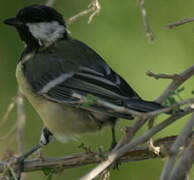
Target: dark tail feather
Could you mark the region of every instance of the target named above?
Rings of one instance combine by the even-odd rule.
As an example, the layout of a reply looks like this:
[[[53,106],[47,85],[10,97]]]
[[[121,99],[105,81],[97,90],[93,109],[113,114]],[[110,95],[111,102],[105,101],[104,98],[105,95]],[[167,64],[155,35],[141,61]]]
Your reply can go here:
[[[130,100],[126,102],[126,106],[131,109],[136,111],[143,112],[149,112],[164,108],[162,105],[156,102],[150,101],[146,101],[139,99],[130,99]]]

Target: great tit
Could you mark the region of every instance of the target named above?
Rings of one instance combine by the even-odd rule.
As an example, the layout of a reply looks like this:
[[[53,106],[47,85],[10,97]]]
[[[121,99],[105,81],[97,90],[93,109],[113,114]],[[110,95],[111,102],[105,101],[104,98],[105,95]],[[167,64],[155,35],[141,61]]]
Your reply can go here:
[[[84,96],[91,95],[106,102],[125,107],[140,112],[150,112],[162,108],[161,105],[155,102],[145,101],[127,84],[125,80],[109,67],[101,56],[100,56],[92,49],[85,44],[71,37],[68,33],[66,24],[61,14],[53,8],[43,5],[33,5],[21,9],[14,18],[5,19],[4,23],[15,27],[20,36],[21,40],[25,42],[26,47],[22,54],[16,69],[16,75],[18,84],[25,96],[40,116],[44,123],[44,128],[41,136],[40,143],[44,145],[48,144],[52,135],[62,142],[77,135],[88,132],[94,132],[107,125],[114,127],[115,123],[119,116],[106,111],[102,108],[96,107],[90,108],[75,105],[81,100],[72,96],[75,92]],[[114,130],[113,135],[114,138]]]

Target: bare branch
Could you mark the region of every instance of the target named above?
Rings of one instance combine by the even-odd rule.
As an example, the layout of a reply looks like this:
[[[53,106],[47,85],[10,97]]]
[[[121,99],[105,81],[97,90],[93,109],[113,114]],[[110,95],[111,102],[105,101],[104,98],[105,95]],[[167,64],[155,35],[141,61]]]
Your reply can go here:
[[[179,112],[179,113],[168,118],[164,121],[150,129],[142,135],[139,137],[133,140],[129,143],[121,147],[121,148],[114,152],[112,152],[108,155],[107,160],[106,160],[98,165],[97,167],[93,169],[87,174],[80,179],[81,180],[90,180],[95,178],[96,177],[106,169],[111,166],[114,162],[116,160],[131,149],[135,147],[139,144],[146,142],[148,140],[154,135],[158,132],[166,127],[178,119],[192,112],[194,110],[190,108],[188,108],[183,111],[184,112]]]
[[[184,18],[186,19],[182,19],[174,23],[171,23],[167,25],[168,28],[172,28],[171,29],[181,25],[183,25],[187,23],[193,22],[194,20],[194,18]]]
[[[89,4],[87,9],[82,11],[75,15],[71,17],[66,21],[69,25],[73,23],[83,16],[88,15],[86,14],[90,14],[88,21],[88,23],[91,23],[95,15],[96,15],[100,12],[101,8],[99,1],[100,0],[91,0],[93,1]]]
[[[146,10],[144,4],[144,0],[138,0],[139,7],[141,12],[143,23],[146,35],[150,41],[153,41],[154,39],[154,34],[149,24],[149,23]]]
[[[170,176],[171,173],[176,160],[176,157],[179,151],[179,148],[185,144],[187,139],[191,133],[194,126],[194,113],[192,117],[186,125],[185,127],[180,134],[177,139],[172,146],[170,150],[170,155],[169,159],[166,163],[164,167],[163,171],[161,175],[161,180],[167,180]]]
[[[168,179],[171,180],[175,180],[173,179],[180,180],[184,179],[185,175],[188,174],[189,171],[192,166],[192,165],[194,161],[194,137],[193,137],[189,145],[185,150],[183,153],[183,154],[180,161],[176,167],[175,169],[174,167],[174,169],[171,174],[172,174],[170,178]]]
[[[102,158],[100,157],[99,152],[92,152],[92,150],[89,154],[88,152],[57,158],[44,158],[44,160],[43,161],[39,159],[25,160],[24,163],[22,172],[25,172],[40,171],[45,168],[52,168],[58,170],[72,168],[101,162]],[[160,158],[164,157],[166,155],[166,151],[168,151],[175,140],[177,136],[173,136],[169,137],[163,138],[157,140],[153,143],[160,147],[161,147],[162,150],[159,155],[155,155],[154,153],[150,152],[148,147],[147,146],[143,146],[137,147],[132,150],[131,150],[124,155],[119,159],[122,162],[127,162],[143,160],[149,159]],[[7,162],[0,162],[0,173],[4,172],[4,171],[7,166]],[[13,164],[12,169],[15,170],[15,166]],[[103,155],[106,155],[106,151],[105,154]]]
[[[140,128],[146,123],[148,119],[146,118],[138,118],[132,126],[133,127],[126,127],[125,131],[125,135],[121,138],[115,147],[112,151],[113,152],[117,151],[119,148],[128,142],[130,142],[133,137]]]

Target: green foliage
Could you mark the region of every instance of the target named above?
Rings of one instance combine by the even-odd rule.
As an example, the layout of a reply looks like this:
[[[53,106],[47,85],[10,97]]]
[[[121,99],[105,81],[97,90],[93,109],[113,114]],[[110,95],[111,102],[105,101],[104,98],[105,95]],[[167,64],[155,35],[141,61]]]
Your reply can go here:
[[[171,92],[169,96],[164,103],[165,106],[170,106],[177,103],[182,100],[184,99],[181,97],[181,93],[186,89],[183,87],[176,89],[175,91]],[[178,107],[176,108],[175,108],[171,111],[175,113],[176,112],[180,110],[180,108]]]
[[[42,170],[45,176],[47,176],[47,179],[45,180],[52,180],[53,178],[53,174],[56,173],[55,169],[47,167],[43,168]]]
[[[183,100],[183,97],[182,99],[181,94],[185,89],[186,88],[182,87],[177,89],[176,90],[171,92],[169,96],[166,100],[164,104],[164,105],[169,106],[170,106],[178,102],[179,101]]]
[[[85,99],[87,101],[84,103],[80,105],[83,107],[89,107],[95,104],[97,100],[97,97],[92,95],[88,94]]]
[[[192,93],[190,94],[193,94],[194,96],[194,90],[190,92]]]

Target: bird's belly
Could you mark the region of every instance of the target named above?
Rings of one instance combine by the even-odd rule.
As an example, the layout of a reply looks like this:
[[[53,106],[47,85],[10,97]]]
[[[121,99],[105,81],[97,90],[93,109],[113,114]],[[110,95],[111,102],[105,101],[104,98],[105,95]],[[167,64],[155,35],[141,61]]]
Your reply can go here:
[[[17,67],[16,74],[17,80],[20,87],[22,91],[25,96],[35,109],[38,113],[43,121],[45,126],[51,131],[58,140],[62,141],[68,139],[68,137],[72,137],[72,136],[87,132],[95,131],[99,129],[99,124],[95,121],[89,118],[88,114],[86,111],[75,108],[73,108],[69,106],[57,103],[50,101],[43,97],[32,92],[31,88],[26,79],[23,75],[23,71],[22,70],[20,62]]]

